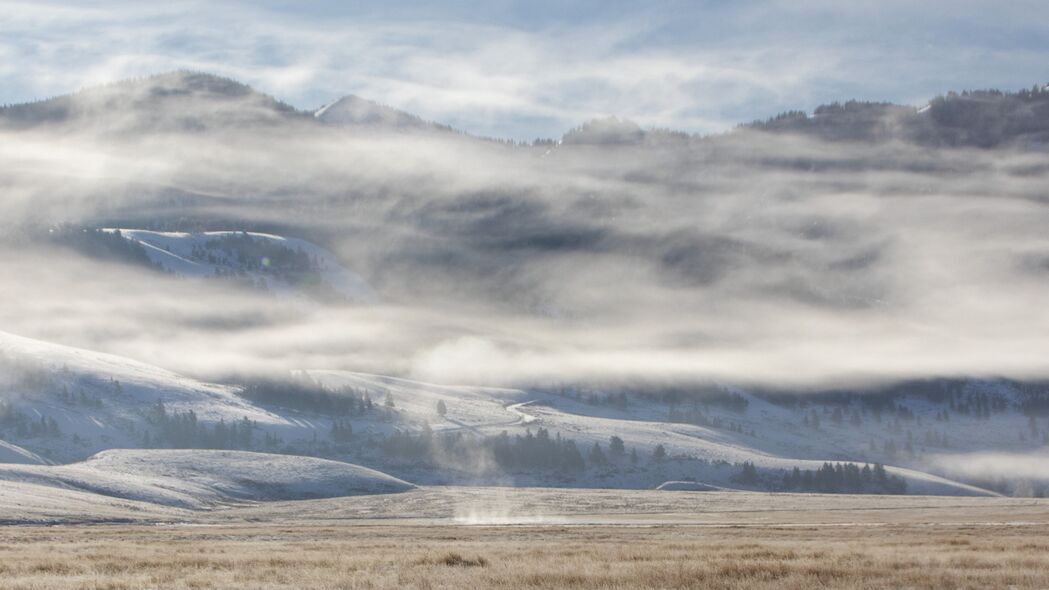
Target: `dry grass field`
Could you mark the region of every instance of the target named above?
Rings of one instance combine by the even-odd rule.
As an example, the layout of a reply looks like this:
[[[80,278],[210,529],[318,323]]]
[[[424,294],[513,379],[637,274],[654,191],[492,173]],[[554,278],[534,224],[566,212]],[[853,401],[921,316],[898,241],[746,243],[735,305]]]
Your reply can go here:
[[[1029,523],[742,526],[481,526],[345,523],[336,525],[88,526],[0,528],[0,585],[10,589],[275,588],[345,589],[454,588],[459,590],[549,588],[610,589],[673,588],[733,589],[790,588],[1049,588],[1049,541],[1046,526]]]
[[[461,590],[548,588],[602,589],[921,588],[1049,588],[1049,499],[718,493],[511,488],[424,488],[405,493],[215,507],[207,511],[155,510],[117,504],[96,515],[97,501],[87,506],[27,502],[25,493],[0,504],[0,520],[14,524],[0,527],[0,589],[43,589],[244,588],[349,589],[450,588]]]

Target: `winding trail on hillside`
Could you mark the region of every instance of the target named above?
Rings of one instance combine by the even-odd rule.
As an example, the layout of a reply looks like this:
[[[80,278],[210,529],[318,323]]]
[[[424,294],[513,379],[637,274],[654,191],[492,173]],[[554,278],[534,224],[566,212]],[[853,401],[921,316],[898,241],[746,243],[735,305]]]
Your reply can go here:
[[[514,415],[514,419],[503,421],[492,422],[481,424],[467,424],[452,418],[445,417],[446,421],[455,425],[455,428],[447,429],[443,432],[453,432],[457,430],[468,430],[476,434],[483,436],[482,429],[517,426],[531,424],[539,420],[538,418],[522,411],[521,408],[540,400],[531,400],[529,401],[511,404],[504,406],[504,409]]]
[[[511,424],[530,424],[539,421],[537,417],[526,413],[521,409],[540,400],[531,400],[529,401],[507,405],[506,409],[517,416],[517,420]]]

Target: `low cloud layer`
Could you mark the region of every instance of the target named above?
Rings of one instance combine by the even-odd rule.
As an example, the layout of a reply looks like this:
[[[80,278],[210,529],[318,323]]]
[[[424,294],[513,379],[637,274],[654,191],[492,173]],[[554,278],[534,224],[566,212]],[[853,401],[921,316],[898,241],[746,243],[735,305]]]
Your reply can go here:
[[[1015,485],[1019,482],[1049,482],[1049,454],[1044,452],[1024,453],[985,452],[979,453],[941,455],[930,458],[930,463],[951,476],[986,481],[1001,480]]]
[[[112,352],[205,377],[300,368],[339,368],[413,376],[436,381],[499,384],[582,380],[710,380],[794,387],[867,384],[913,377],[948,376],[1048,377],[1043,340],[1049,328],[1049,246],[1043,155],[1011,150],[930,149],[902,143],[844,143],[746,131],[704,140],[650,134],[643,144],[513,147],[451,134],[325,128],[306,118],[269,119],[267,108],[251,96],[242,103],[192,103],[192,112],[158,115],[158,109],[116,110],[75,123],[4,130],[0,136],[0,212],[8,235],[0,256],[0,328],[22,335]],[[188,281],[142,268],[99,261],[75,251],[46,245],[37,232],[59,223],[172,230],[245,229],[283,233],[321,243],[373,285],[381,303],[354,305],[291,300],[236,289],[220,281]],[[219,120],[234,111],[251,121],[230,128],[170,129],[164,116]]]

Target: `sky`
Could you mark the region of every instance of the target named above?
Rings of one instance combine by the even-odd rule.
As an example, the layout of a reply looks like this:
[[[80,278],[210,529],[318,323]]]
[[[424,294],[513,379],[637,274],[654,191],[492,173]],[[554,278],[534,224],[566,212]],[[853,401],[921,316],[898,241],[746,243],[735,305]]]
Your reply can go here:
[[[467,2],[459,0],[427,2],[248,2],[0,1],[0,103],[15,103],[61,94],[110,81],[185,68],[231,76],[303,109],[314,109],[350,92],[480,135],[518,139],[557,136],[591,118],[612,115],[633,119],[643,125],[714,134],[744,122],[793,109],[810,111],[819,104],[851,98],[917,104],[948,90],[983,88],[1018,89],[1049,82],[1049,14],[1040,0],[906,2],[898,0],[839,2],[820,0],[622,2],[617,0]]]

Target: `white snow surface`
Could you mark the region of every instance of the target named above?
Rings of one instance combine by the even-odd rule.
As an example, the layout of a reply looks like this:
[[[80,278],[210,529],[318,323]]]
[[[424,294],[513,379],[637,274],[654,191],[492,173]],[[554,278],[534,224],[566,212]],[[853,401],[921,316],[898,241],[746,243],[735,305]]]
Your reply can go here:
[[[718,491],[722,489],[717,487],[697,482],[689,481],[667,481],[660,485],[655,489],[662,491],[694,491],[703,492]]]
[[[0,465],[0,482],[25,484],[85,492],[140,502],[180,508],[203,509],[237,502],[294,500],[402,492],[413,488],[412,484],[371,469],[351,464],[309,457],[236,451],[190,450],[110,450],[98,454],[84,462],[53,466]]]

